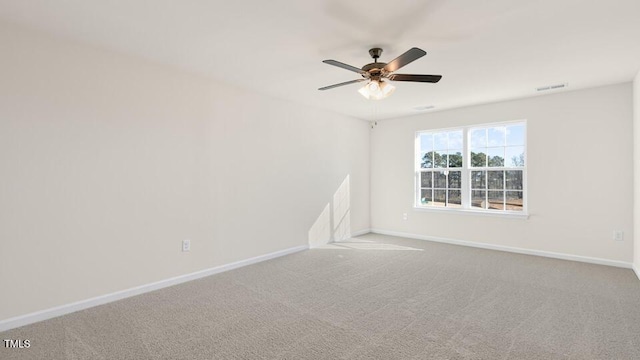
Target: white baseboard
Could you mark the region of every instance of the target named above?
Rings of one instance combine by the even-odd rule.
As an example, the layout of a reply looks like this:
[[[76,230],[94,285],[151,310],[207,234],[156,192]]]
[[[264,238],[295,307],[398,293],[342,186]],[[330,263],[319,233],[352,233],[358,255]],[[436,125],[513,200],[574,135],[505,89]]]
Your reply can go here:
[[[636,264],[632,264],[632,268],[639,280],[640,280],[640,269]]]
[[[155,282],[83,300],[7,319],[0,321],[0,332],[56,317],[78,311],[141,294],[171,286],[205,277],[260,262],[283,256],[308,249],[308,245],[302,245],[267,254],[191,273],[173,277]]]
[[[632,263],[621,261],[567,254],[513,247],[492,244],[461,240],[452,239],[400,232],[371,228],[372,233],[402,237],[450,244],[494,250],[553,258],[567,260],[604,265],[632,269]]]
[[[351,233],[351,237],[354,237],[363,235],[367,234],[371,232],[371,229],[367,228],[366,229],[362,229],[357,231],[355,231]]]

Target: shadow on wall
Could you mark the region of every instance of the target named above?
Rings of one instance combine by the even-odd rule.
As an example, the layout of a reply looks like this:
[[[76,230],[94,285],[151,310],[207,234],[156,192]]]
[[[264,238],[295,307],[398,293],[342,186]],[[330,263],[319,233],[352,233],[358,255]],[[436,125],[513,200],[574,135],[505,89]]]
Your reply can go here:
[[[333,196],[332,202],[328,203],[324,208],[317,219],[308,232],[308,236],[309,246],[312,248],[325,245],[332,241],[339,241],[351,238],[350,227],[350,188],[349,175],[347,175]]]

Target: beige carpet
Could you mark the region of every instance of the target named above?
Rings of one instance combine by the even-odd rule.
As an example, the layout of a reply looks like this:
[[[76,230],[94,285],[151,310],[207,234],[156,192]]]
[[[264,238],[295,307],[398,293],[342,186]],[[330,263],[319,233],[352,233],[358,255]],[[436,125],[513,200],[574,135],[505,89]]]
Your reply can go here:
[[[631,270],[369,234],[346,243],[310,250],[2,333],[0,339],[31,339],[30,349],[0,349],[0,359],[385,359],[640,359],[640,283]]]

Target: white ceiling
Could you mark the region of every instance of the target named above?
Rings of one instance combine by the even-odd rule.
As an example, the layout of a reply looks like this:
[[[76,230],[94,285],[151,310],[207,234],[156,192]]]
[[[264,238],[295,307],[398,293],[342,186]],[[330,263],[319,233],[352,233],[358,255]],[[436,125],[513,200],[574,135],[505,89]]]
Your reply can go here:
[[[536,95],[535,87],[566,82],[573,89],[630,81],[640,68],[640,0],[429,0],[416,1],[309,0],[231,1],[211,0],[152,0],[100,1],[0,0],[0,18],[13,22],[119,51],[135,54],[159,62],[173,65],[273,96],[369,120],[416,114],[415,106],[434,105],[436,110]],[[426,50],[428,55],[408,65],[400,73],[441,74],[444,78],[437,84],[395,82],[397,90],[390,98],[380,101],[368,101],[357,93],[358,84],[321,92],[318,87],[359,78],[357,74],[321,63],[325,59],[333,59],[359,67],[371,61],[367,50],[375,46],[383,47],[384,52],[380,61],[387,62],[414,46]]]

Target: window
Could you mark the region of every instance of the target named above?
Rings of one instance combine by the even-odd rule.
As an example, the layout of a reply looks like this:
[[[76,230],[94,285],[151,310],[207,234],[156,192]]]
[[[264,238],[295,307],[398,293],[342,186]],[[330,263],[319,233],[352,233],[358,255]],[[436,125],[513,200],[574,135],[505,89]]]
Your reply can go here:
[[[461,180],[463,160],[463,132],[459,130],[442,132],[421,133],[419,137],[420,149],[420,204],[434,206],[461,207]]]
[[[525,180],[526,126],[523,121],[452,129],[418,132],[416,136],[416,207],[425,208],[446,208],[508,213],[525,213]]]

